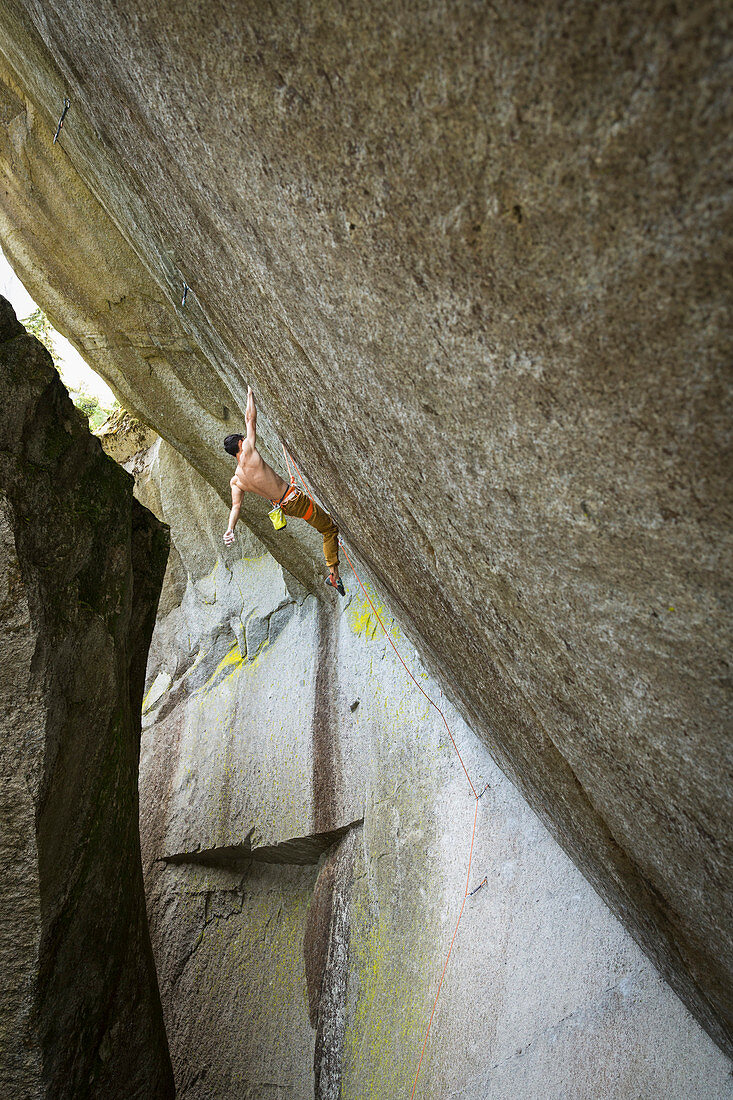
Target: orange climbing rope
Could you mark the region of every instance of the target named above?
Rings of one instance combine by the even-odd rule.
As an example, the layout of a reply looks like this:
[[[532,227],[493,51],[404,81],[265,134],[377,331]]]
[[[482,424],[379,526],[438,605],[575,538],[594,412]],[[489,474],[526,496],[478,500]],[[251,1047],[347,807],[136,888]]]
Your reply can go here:
[[[295,485],[295,477],[291,468],[290,462],[290,458],[288,452],[283,443],[282,447],[286,462],[287,466],[291,485]]]
[[[340,537],[339,544],[349,565],[388,641],[409,677],[431,706],[440,714],[449,736],[451,742],[465,774],[475,801],[475,807],[465,889],[459,913],[441,975],[422,1047],[416,1074],[409,1100],[414,1099],[429,1036],[448,965],[469,894],[469,889],[479,801],[489,784],[478,794],[448,725],[444,712],[423,689],[403,659],[357,572]],[[293,465],[303,485],[305,491],[311,501],[313,497],[303,476],[293,458]],[[488,883],[486,877],[471,894]],[[290,464],[287,451],[283,445],[289,472]]]
[[[283,444],[283,449],[285,453],[288,469],[291,474],[291,481],[295,483],[295,475],[292,474],[290,463],[292,463],[303,486],[304,491],[311,501],[313,503],[313,494],[309,489],[306,481],[299,469],[292,455],[289,455]]]

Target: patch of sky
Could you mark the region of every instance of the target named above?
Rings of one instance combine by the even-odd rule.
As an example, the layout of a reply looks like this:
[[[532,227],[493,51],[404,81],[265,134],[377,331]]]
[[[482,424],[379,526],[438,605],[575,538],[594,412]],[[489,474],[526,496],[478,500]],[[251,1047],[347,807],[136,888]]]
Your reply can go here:
[[[54,359],[54,363],[75,404],[83,410],[89,418],[92,429],[96,429],[118,405],[115,395],[99,375],[95,373],[68,341],[54,329],[15,274],[4,254],[0,250],[0,295],[8,299],[21,323],[47,346]]]

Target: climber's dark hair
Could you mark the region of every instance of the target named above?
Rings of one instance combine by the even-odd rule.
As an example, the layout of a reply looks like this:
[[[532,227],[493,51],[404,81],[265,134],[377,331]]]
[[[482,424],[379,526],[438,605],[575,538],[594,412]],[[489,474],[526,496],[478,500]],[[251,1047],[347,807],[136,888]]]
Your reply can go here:
[[[239,442],[245,438],[245,436],[241,434],[231,434],[224,438],[224,442],[223,445],[226,452],[235,457],[237,456]]]

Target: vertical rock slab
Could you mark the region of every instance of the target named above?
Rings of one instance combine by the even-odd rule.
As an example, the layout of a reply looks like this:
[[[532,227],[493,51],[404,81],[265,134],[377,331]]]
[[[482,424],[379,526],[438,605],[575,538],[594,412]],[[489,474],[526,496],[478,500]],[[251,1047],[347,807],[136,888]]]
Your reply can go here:
[[[139,845],[137,771],[145,664],[168,553],[168,532],[132,498],[131,478],[104,454],[71,402],[41,344],[25,333],[5,299],[0,298],[0,715],[0,860],[6,915],[0,933],[0,961],[5,979],[0,997],[0,1094],[36,1098],[137,1097],[149,1100],[173,1096],[173,1085],[146,919]]]
[[[141,838],[151,935],[178,1093],[187,1100],[267,1097],[277,1089],[290,1100],[388,1100],[410,1096],[446,953],[466,887],[468,849],[475,823],[471,888],[438,1003],[416,1093],[423,1100],[486,1100],[657,1097],[667,1100],[723,1100],[730,1066],[537,820],[518,792],[491,762],[488,751],[445,701],[447,721],[478,791],[486,788],[474,823],[475,803],[441,719],[408,678],[375,617],[376,608],[417,680],[435,701],[440,693],[375,591],[372,608],[351,577],[348,597],[328,609],[297,588],[240,523],[234,547],[221,543],[222,504],[214,492],[163,439],[140,451],[141,433],[128,423],[108,434],[105,443],[135,476],[137,497],[170,526],[171,553],[148,663],[140,764]]]

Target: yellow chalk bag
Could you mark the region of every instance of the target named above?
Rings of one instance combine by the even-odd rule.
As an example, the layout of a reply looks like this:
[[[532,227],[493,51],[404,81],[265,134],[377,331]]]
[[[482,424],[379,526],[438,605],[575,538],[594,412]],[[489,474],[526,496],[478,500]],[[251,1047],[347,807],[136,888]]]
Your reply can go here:
[[[285,527],[287,522],[283,513],[281,507],[277,506],[271,510],[268,514],[276,531]]]

